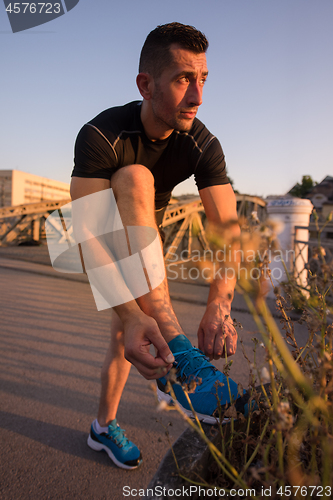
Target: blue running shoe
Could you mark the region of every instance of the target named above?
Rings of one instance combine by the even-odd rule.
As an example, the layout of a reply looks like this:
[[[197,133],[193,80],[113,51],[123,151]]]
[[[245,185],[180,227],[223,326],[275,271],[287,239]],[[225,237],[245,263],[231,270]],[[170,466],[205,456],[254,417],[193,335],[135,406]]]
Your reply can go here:
[[[142,456],[137,446],[127,439],[124,433],[125,431],[118,426],[116,418],[108,425],[108,432],[100,434],[96,432],[94,425],[95,421],[91,426],[91,430],[87,442],[89,447],[96,451],[105,451],[113,462],[119,467],[125,469],[136,469],[142,462]]]
[[[166,392],[167,377],[163,377],[157,380],[157,394],[159,401],[163,400],[170,404],[174,404],[178,404],[181,408],[189,417],[193,418],[194,416],[187,399],[182,388],[182,384],[189,384],[193,381],[201,382],[196,385],[194,392],[190,393],[189,396],[194,410],[199,420],[208,424],[216,424],[219,418],[218,411],[218,398],[222,407],[230,402],[229,387],[232,399],[235,404],[236,410],[247,416],[248,410],[249,393],[245,390],[243,395],[239,397],[237,383],[229,378],[228,383],[226,376],[210,363],[209,359],[198,349],[193,347],[185,335],[179,335],[168,344],[175,358],[174,366],[176,369],[176,378],[180,385],[174,382],[172,386],[178,403],[176,403],[170,394]],[[231,420],[228,418],[222,422],[225,423]]]

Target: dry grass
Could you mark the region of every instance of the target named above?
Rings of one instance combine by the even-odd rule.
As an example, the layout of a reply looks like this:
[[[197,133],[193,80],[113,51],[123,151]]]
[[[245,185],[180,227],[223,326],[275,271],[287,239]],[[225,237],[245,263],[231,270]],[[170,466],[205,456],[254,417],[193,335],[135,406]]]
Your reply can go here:
[[[281,317],[280,326],[274,319],[265,302],[265,294],[269,277],[269,262],[267,258],[261,259],[262,249],[275,247],[274,225],[262,225],[252,221],[243,223],[243,234],[238,244],[246,252],[255,249],[260,257],[254,262],[246,262],[248,266],[257,268],[258,277],[251,280],[240,275],[237,286],[238,292],[243,294],[262,339],[253,339],[255,353],[259,344],[263,343],[266,353],[267,369],[260,371],[256,364],[251,364],[243,350],[249,366],[251,396],[258,406],[247,418],[237,413],[233,405],[220,410],[220,421],[225,416],[231,417],[230,423],[220,427],[220,446],[214,446],[205,435],[199,421],[185,418],[207,443],[211,453],[209,480],[194,483],[210,488],[216,486],[224,489],[226,493],[232,488],[255,489],[256,493],[252,498],[264,498],[261,488],[270,488],[270,498],[277,499],[288,497],[290,490],[292,498],[330,498],[333,488],[333,328],[329,319],[332,314],[332,304],[328,304],[326,299],[333,282],[333,265],[325,263],[325,253],[321,249],[320,237],[318,243],[318,257],[320,271],[314,275],[309,271],[307,286],[301,286],[287,273],[287,281],[281,290],[276,290],[276,305]],[[298,345],[294,333],[295,320],[291,320],[291,313],[296,308],[299,315],[297,321],[307,326],[309,334],[306,344],[302,346]],[[216,249],[230,243],[217,236],[211,242]],[[259,379],[260,391],[256,388]],[[229,367],[226,363],[226,376]]]

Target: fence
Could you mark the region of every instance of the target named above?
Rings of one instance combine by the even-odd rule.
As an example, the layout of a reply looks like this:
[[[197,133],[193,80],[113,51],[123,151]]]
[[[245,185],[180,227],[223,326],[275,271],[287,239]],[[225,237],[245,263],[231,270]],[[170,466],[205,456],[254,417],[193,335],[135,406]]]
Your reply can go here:
[[[305,275],[308,282],[314,279],[323,277],[324,272],[332,275],[333,263],[333,224],[317,224],[312,223],[308,227],[300,226],[295,226],[294,241],[294,261],[293,266],[294,276],[302,283]],[[327,299],[331,304],[333,301],[333,283],[327,293]],[[309,240],[305,241],[304,234],[307,230],[309,233]]]
[[[47,201],[9,207],[0,208],[0,246],[16,245],[28,240],[37,242],[45,238],[45,220],[52,211],[61,209],[62,205],[66,205],[71,201],[67,199],[56,201]],[[208,248],[202,219],[204,215],[204,209],[199,196],[181,198],[178,202],[169,204],[166,210],[163,225],[166,234],[165,247],[165,253],[171,247],[187,247],[191,252],[193,237],[195,232],[203,249]],[[258,212],[259,217],[263,219],[263,214],[266,204],[264,200],[258,197],[236,194],[238,214],[240,216],[247,216],[253,211]],[[65,226],[71,236],[70,214]],[[59,227],[53,227],[55,233],[63,230]]]

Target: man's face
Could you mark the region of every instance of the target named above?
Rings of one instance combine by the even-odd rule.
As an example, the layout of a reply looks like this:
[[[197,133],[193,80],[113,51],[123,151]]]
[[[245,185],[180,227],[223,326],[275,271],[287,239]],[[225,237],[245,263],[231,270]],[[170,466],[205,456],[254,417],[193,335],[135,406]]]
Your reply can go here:
[[[171,45],[170,50],[173,61],[154,82],[154,90],[151,101],[152,110],[157,124],[166,130],[173,129],[180,131],[186,131],[190,130],[198,109],[202,102],[202,97],[203,87],[207,77],[208,73],[205,53],[198,54],[182,48],[177,45]]]

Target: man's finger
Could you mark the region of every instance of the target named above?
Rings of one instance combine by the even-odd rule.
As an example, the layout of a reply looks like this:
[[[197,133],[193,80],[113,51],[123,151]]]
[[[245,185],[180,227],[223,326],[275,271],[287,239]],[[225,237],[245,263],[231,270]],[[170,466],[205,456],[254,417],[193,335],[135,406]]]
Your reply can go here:
[[[226,352],[227,356],[229,356],[235,354],[236,350],[237,342],[237,334],[234,328],[225,328],[224,343],[224,353]]]
[[[132,364],[136,367],[140,374],[145,378],[149,380],[159,378],[167,374],[172,367],[172,364],[166,365],[164,360],[161,358],[155,358],[150,354],[146,354],[148,355],[141,356],[131,360]]]
[[[225,351],[225,349],[227,345],[227,340],[225,336],[223,335],[216,335],[215,340],[214,346],[213,359],[218,360],[216,359],[220,359],[223,355]]]
[[[164,363],[171,364],[175,361],[175,359],[168,345],[162,336],[163,335],[154,335],[153,337],[149,338],[149,339],[154,346],[157,350],[158,356],[154,359],[158,360],[160,356],[164,362]]]
[[[153,378],[158,378],[165,377],[168,373],[172,367],[173,365],[171,364],[166,367],[165,366],[161,367],[158,368],[155,374],[155,377]]]
[[[197,334],[198,338],[198,348],[202,351],[204,351],[204,333],[202,328],[200,327]]]

